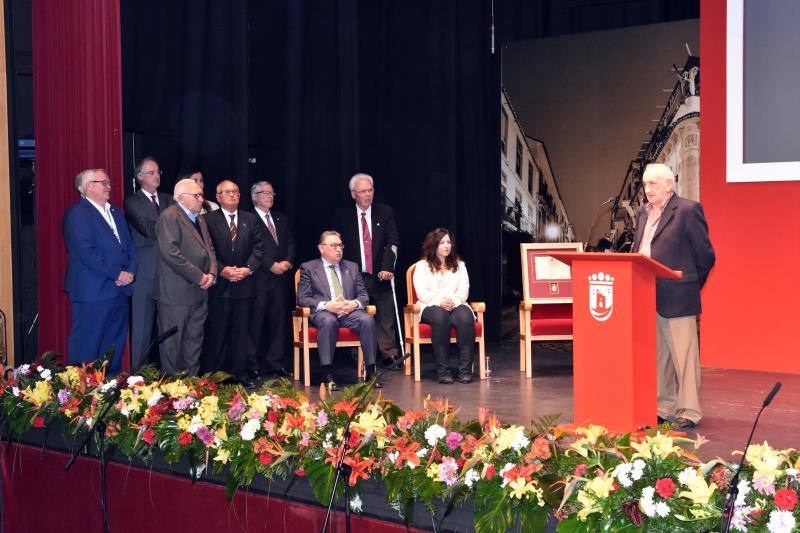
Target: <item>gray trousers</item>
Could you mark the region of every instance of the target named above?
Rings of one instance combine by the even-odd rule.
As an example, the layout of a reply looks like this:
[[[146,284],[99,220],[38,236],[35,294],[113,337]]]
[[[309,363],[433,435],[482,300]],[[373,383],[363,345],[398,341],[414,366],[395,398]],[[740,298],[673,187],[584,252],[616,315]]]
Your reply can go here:
[[[363,310],[357,309],[339,319],[334,313],[326,311],[320,311],[313,314],[310,318],[311,323],[317,328],[317,338],[319,357],[321,365],[332,365],[339,327],[346,327],[358,333],[364,358],[364,365],[375,365],[377,348],[376,335],[376,327],[373,318]]]
[[[155,279],[137,279],[133,286],[131,305],[131,371],[134,372],[148,361],[148,355],[145,351],[155,337],[153,329],[155,324],[157,309],[157,301],[153,298],[156,296],[154,288]]]
[[[204,327],[208,312],[207,300],[203,300],[201,304],[193,306],[179,306],[160,303],[158,316],[160,332],[165,332],[176,325],[178,329],[177,333],[165,340],[161,346],[160,354],[162,369],[167,375],[173,375],[184,372],[190,376],[197,376],[199,371],[199,363],[203,345],[204,333]]]

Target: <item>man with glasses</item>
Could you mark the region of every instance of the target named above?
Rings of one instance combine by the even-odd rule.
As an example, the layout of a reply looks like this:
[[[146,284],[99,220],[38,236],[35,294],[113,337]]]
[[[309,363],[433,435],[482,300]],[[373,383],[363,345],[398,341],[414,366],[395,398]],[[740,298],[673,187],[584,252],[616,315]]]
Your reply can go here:
[[[359,172],[350,179],[349,188],[355,204],[338,210],[334,216],[335,228],[342,232],[345,249],[345,258],[359,265],[370,300],[377,308],[376,320],[378,328],[378,345],[385,367],[394,364],[399,354],[399,348],[394,304],[391,286],[399,245],[399,235],[392,208],[386,205],[373,203],[374,197],[374,186],[373,177]],[[394,370],[400,370],[400,366],[394,366]]]
[[[157,319],[157,310],[156,269],[157,260],[155,228],[157,219],[161,212],[173,203],[173,199],[167,194],[157,191],[160,185],[161,173],[158,163],[151,157],[144,157],[136,167],[134,173],[140,187],[135,193],[124,200],[123,207],[136,247],[139,264],[136,282],[133,286],[131,313],[131,371],[135,371],[150,359],[150,354],[145,352],[155,336],[155,326]],[[158,347],[154,347],[154,351],[158,352]]]
[[[331,390],[337,390],[333,368],[333,359],[339,327],[345,327],[358,333],[367,369],[367,380],[375,375],[376,348],[375,325],[374,321],[365,310],[369,300],[358,265],[351,261],[343,260],[343,245],[340,233],[333,231],[326,231],[321,234],[318,247],[321,258],[303,263],[300,268],[300,275],[297,291],[297,305],[311,308],[310,322],[317,328],[317,342],[323,380]],[[375,388],[382,388],[381,384],[376,381]]]
[[[218,281],[209,291],[209,313],[206,323],[204,344],[201,367],[203,373],[223,370],[231,374],[234,380],[247,386],[253,386],[253,382],[249,379],[246,366],[249,335],[249,324],[255,290],[255,281],[252,276],[259,268],[262,256],[263,236],[261,225],[254,214],[238,209],[240,200],[240,189],[233,181],[223,180],[217,187],[216,197],[221,208],[201,216],[206,222],[216,254],[219,277]]]
[[[64,287],[70,298],[72,323],[68,341],[68,361],[72,364],[92,361],[104,356],[113,345],[113,359],[108,371],[111,376],[121,371],[121,359],[127,338],[129,314],[128,307],[134,278],[137,273],[137,255],[135,245],[121,211],[110,205],[111,181],[104,169],[87,169],[75,176],[75,186],[81,195],[80,199],[65,211],[62,227],[68,258]]]
[[[289,297],[291,270],[295,258],[295,242],[287,217],[273,209],[275,193],[272,185],[266,181],[258,181],[251,188],[251,197],[263,236],[263,255],[261,265],[254,276],[256,285],[254,306],[250,326],[250,340],[248,354],[248,361],[251,378],[257,379],[262,372],[265,376],[292,377],[285,367],[288,350]]]
[[[176,327],[176,332],[164,341],[161,348],[161,359],[162,369],[168,376],[183,372],[191,376],[198,376],[200,357],[203,345],[204,327],[208,311],[208,290],[215,281],[217,274],[217,260],[205,220],[199,216],[203,200],[202,188],[189,178],[176,183],[173,196],[176,203],[163,210],[156,224],[156,233],[158,245],[158,265],[159,327],[161,332],[166,333]]]

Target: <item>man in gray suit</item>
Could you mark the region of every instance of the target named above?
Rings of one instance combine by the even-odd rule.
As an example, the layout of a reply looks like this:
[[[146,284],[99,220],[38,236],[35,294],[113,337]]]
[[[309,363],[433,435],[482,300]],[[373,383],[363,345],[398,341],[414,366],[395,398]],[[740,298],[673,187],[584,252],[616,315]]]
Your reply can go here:
[[[322,258],[302,263],[300,270],[300,276],[297,291],[297,304],[302,307],[310,307],[312,312],[310,321],[317,329],[318,349],[323,379],[333,391],[337,389],[333,373],[333,358],[339,327],[345,327],[358,333],[367,369],[367,379],[375,375],[376,341],[375,323],[372,317],[364,311],[370,300],[357,264],[342,259],[343,246],[340,234],[334,231],[324,231],[321,236],[318,247]],[[382,388],[381,384],[376,381],[375,388]]]
[[[217,261],[205,220],[198,216],[202,208],[203,196],[201,186],[190,179],[183,179],[175,185],[174,198],[177,203],[164,210],[156,223],[156,234],[158,243],[159,327],[163,334],[177,327],[177,332],[164,341],[161,351],[162,370],[169,375],[184,372],[191,376],[197,376],[203,342],[205,321],[208,313],[208,289],[214,283],[217,273]]]
[[[161,171],[157,162],[152,157],[144,157],[133,172],[141,188],[134,194],[125,199],[123,205],[125,216],[132,234],[139,263],[136,281],[133,285],[131,320],[131,371],[135,372],[139,367],[148,362],[149,354],[144,352],[154,339],[154,326],[156,322],[157,310],[156,269],[157,260],[155,228],[157,219],[161,212],[174,203],[170,196],[157,190],[160,184]]]

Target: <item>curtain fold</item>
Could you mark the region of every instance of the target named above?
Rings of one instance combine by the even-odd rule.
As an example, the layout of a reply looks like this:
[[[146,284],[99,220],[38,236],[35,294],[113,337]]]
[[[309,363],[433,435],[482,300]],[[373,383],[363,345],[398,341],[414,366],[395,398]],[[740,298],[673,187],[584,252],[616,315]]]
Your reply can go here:
[[[66,252],[61,233],[61,221],[64,210],[79,198],[72,179],[81,169],[102,167],[108,170],[113,181],[112,203],[120,207],[122,200],[121,87],[119,4],[116,0],[49,0],[32,2],[34,89],[34,124],[37,153],[36,164],[36,193],[39,336],[39,351],[58,350],[65,360],[70,321],[68,296],[62,291],[66,262]]]

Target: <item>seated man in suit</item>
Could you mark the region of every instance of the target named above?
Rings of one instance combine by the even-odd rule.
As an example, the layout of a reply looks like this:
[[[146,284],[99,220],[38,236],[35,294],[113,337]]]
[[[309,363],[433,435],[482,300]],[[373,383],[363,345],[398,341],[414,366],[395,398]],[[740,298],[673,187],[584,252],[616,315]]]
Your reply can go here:
[[[114,356],[108,374],[117,374],[121,369],[121,358],[127,340],[129,313],[128,306],[137,265],[136,249],[122,212],[109,204],[112,181],[103,169],[87,169],[75,176],[75,185],[82,198],[66,210],[62,228],[68,256],[64,287],[71,300],[72,323],[68,343],[68,360],[70,364],[93,361],[102,356],[113,346]]]
[[[368,379],[375,375],[376,337],[374,320],[364,310],[369,301],[358,266],[353,262],[342,260],[343,246],[340,234],[333,231],[324,231],[321,236],[318,247],[322,258],[306,262],[301,265],[300,276],[297,292],[297,304],[302,307],[310,307],[312,311],[310,321],[318,331],[317,335],[319,356],[322,367],[323,380],[328,383],[331,390],[338,390],[333,375],[333,358],[339,327],[346,327],[358,333],[366,364]],[[381,384],[376,381],[375,388],[382,388]]]

